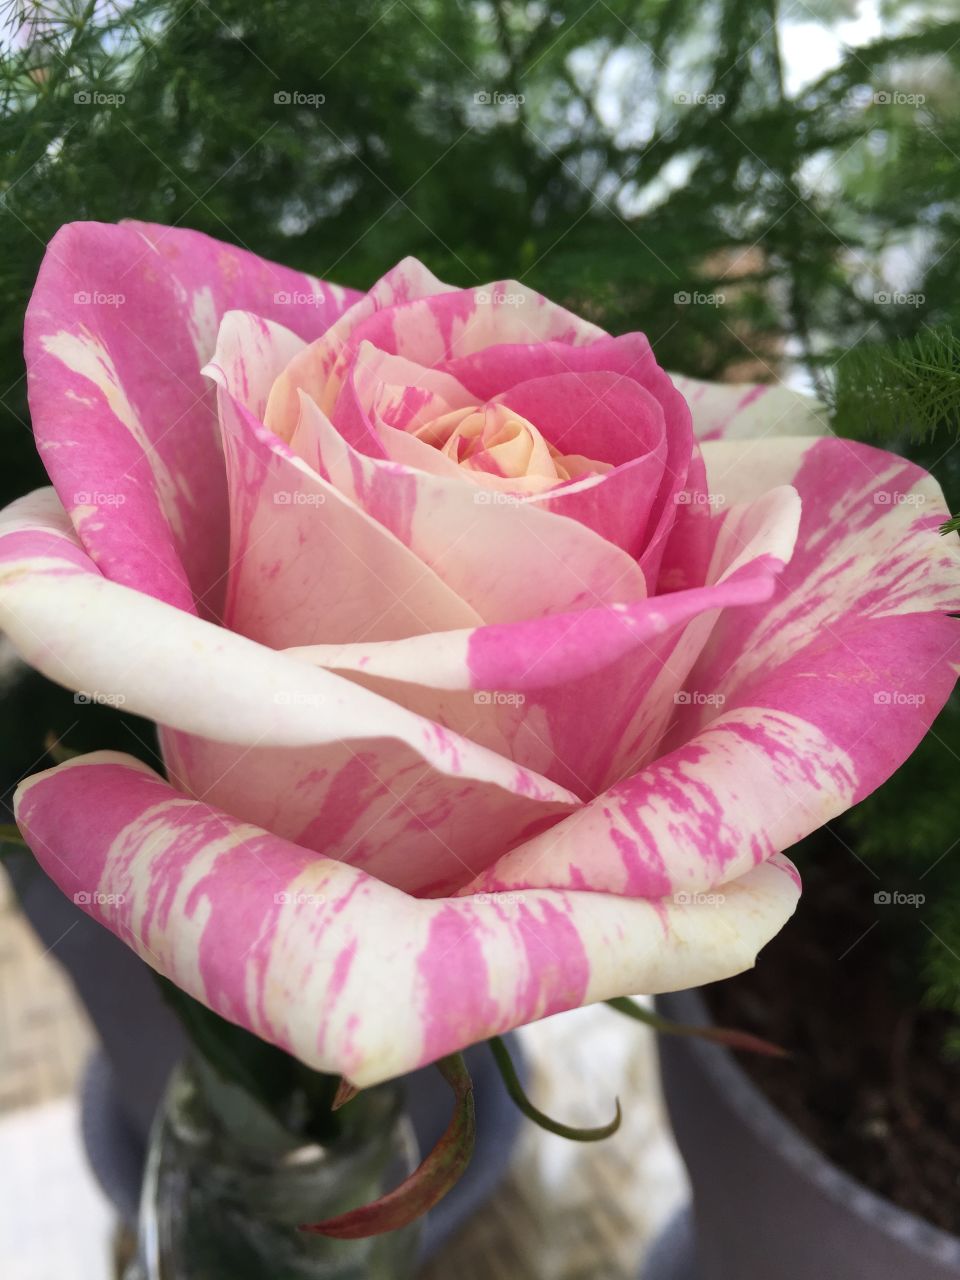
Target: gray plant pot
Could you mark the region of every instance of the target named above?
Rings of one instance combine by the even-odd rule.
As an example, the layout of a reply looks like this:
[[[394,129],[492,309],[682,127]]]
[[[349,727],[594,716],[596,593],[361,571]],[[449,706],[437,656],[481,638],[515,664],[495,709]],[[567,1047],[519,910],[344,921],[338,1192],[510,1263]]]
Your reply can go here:
[[[673,1130],[690,1177],[693,1194],[692,1208],[678,1215],[654,1247],[642,1280],[956,1280],[960,1275],[960,1240],[884,1200],[833,1165],[789,1123],[754,1085],[728,1050],[699,1040],[662,1036],[659,1041],[662,1084]],[[686,1023],[709,1022],[707,1007],[697,991],[686,991],[659,998],[657,1007],[669,1018]]]

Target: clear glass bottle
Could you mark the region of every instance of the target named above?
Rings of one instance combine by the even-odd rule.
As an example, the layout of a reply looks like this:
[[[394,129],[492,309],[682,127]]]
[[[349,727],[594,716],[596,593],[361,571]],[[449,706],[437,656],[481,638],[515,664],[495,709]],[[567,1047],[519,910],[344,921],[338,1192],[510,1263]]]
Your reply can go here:
[[[405,1280],[415,1274],[418,1226],[364,1240],[338,1241],[298,1230],[301,1224],[319,1221],[373,1200],[400,1182],[417,1163],[416,1143],[399,1087],[385,1086],[361,1095],[348,1108],[358,1108],[343,1134],[324,1145],[293,1134],[247,1092],[222,1080],[207,1064],[192,1060],[176,1069],[151,1137],[141,1203],[137,1255],[124,1280]]]

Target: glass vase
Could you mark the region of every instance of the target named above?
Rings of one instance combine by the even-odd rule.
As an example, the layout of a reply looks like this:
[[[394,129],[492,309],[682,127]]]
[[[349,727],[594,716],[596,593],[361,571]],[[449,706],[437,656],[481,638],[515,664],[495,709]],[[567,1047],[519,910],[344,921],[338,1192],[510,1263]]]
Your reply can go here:
[[[189,1061],[175,1070],[152,1132],[141,1201],[137,1255],[124,1280],[405,1280],[415,1274],[418,1226],[362,1240],[333,1240],[298,1228],[370,1202],[399,1183],[417,1164],[416,1142],[397,1086],[384,1086],[361,1094],[345,1110],[353,1119],[335,1138],[322,1144],[291,1132],[246,1091],[226,1082],[201,1061]]]

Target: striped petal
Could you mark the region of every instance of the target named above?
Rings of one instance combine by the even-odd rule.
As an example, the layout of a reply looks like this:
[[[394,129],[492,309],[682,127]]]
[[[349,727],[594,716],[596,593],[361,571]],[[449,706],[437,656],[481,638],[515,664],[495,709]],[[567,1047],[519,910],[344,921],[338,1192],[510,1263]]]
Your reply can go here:
[[[433,884],[461,884],[533,829],[570,812],[578,800],[571,791],[355,683],[276,651],[104,578],[83,550],[53,492],[47,489],[15,503],[0,516],[0,625],[26,660],[56,682],[159,722],[173,773],[186,791],[211,794],[236,813],[266,817],[283,833],[296,831],[329,851],[363,860],[370,870],[420,892]],[[466,858],[448,837],[472,830]]]
[[[799,888],[791,865],[776,859],[731,884],[711,903],[643,902],[590,893],[538,891],[509,898],[414,899],[363,874],[185,797],[131,757],[99,752],[34,776],[19,786],[16,817],[39,861],[64,891],[162,973],[217,1012],[289,1051],[310,1066],[344,1076],[358,1087],[371,1086],[519,1024],[627,992],[678,989],[727,976],[750,966],[758,950],[792,914]]]
[[[830,429],[824,406],[812,397],[780,384],[743,383],[735,384],[709,382],[674,374],[671,380],[690,406],[696,436],[704,441],[728,438],[757,439],[768,437],[823,435]]]
[[[711,492],[739,500],[770,483],[793,483],[802,497],[803,515],[796,551],[776,584],[773,603],[724,612],[688,677],[673,720],[645,767],[566,820],[504,857],[465,891],[567,886],[647,896],[707,890],[782,850],[872,792],[911,753],[948,697],[960,662],[960,630],[946,612],[960,610],[960,561],[957,538],[943,539],[936,532],[947,511],[937,483],[918,467],[879,450],[835,439],[796,439],[706,444]]]
[[[30,404],[38,448],[51,479],[89,554],[109,577],[185,609],[217,614],[227,538],[226,496],[212,395],[199,370],[213,353],[220,318],[228,308],[248,307],[285,323],[307,339],[321,333],[356,296],[192,231],[135,222],[121,224],[73,223],[61,228],[49,245],[27,313],[25,328]]]
[[[434,475],[366,455],[352,448],[313,400],[303,397],[292,449],[339,490],[392,533],[488,622],[504,622],[580,609],[593,605],[636,601],[646,596],[646,583],[642,571],[628,554],[577,522],[525,502],[495,500],[504,497],[455,477]]]
[[[362,296],[321,336],[295,358],[276,380],[266,410],[264,421],[280,438],[289,439],[298,418],[300,392],[310,396],[327,411],[332,410],[346,371],[360,342],[355,333],[361,324],[379,311],[410,300],[435,296],[455,289],[440,281],[414,258],[406,258],[393,268]],[[376,440],[368,440],[366,445],[376,447]]]
[[[390,640],[422,632],[476,625],[481,616],[409,547],[341,491],[308,466],[223,387],[218,399],[229,494],[231,544],[225,626],[277,649],[315,641],[338,642]]]
[[[530,690],[575,681],[598,670],[705,611],[766,600],[773,591],[773,579],[792,556],[801,508],[795,489],[783,485],[752,502],[735,506],[716,519],[713,531],[713,560],[705,586],[645,600],[635,605],[622,604],[464,630],[415,635],[405,640],[350,644],[321,644],[293,647],[288,652],[316,665],[444,690]]]
[[[221,742],[295,747],[351,740],[397,738],[434,768],[457,777],[500,782],[524,795],[537,795],[538,781],[492,753],[484,751],[355,684],[104,578],[83,550],[52,490],[41,490],[12,504],[0,516],[0,623],[26,662],[67,688],[116,694],[126,709],[169,726]],[[569,795],[551,787],[554,798],[570,801]]]
[[[799,501],[793,488],[782,487],[747,505],[732,508],[713,522],[714,555],[705,587],[663,595],[637,604],[588,609],[578,613],[368,645],[310,647],[291,651],[307,660],[352,671],[392,699],[586,796],[595,795],[632,770],[669,726],[676,693],[711,632],[719,610],[770,599],[776,575],[790,557],[799,517]]]

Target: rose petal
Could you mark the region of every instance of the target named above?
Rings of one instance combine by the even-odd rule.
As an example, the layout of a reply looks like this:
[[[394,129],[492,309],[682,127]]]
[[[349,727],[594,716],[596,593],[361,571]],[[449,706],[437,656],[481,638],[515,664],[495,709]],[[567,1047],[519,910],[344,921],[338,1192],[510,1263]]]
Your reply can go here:
[[[406,258],[388,272],[320,337],[296,357],[277,379],[270,396],[264,420],[271,430],[286,440],[290,439],[299,415],[299,396],[301,391],[313,398],[328,412],[332,409],[344,376],[359,342],[354,335],[360,324],[379,310],[416,298],[428,297],[452,291],[453,287],[443,283],[414,258]],[[365,441],[361,440],[356,443],[362,448]]]
[[[706,611],[767,600],[773,591],[773,581],[792,553],[800,511],[796,492],[787,485],[751,503],[726,509],[713,526],[714,556],[707,583],[699,588],[671,593],[629,605],[621,603],[551,616],[461,630],[437,631],[394,641],[296,646],[287,651],[315,665],[444,690],[505,690],[528,691],[573,682],[599,670]]]
[[[490,781],[518,795],[537,796],[542,782],[510,762],[408,712],[352,682],[309,665],[104,578],[82,548],[52,490],[47,489],[18,500],[0,514],[0,624],[25,661],[64,687],[117,698],[127,710],[192,734],[222,742],[297,747],[370,739],[397,739],[437,770],[463,780]],[[569,803],[571,795],[548,785],[551,797]]]
[[[214,353],[202,373],[224,388],[257,420],[262,421],[271,389],[278,376],[307,345],[301,338],[285,327],[248,311],[235,310],[226,313],[220,324]]]
[[[650,392],[628,376],[603,370],[561,374],[520,383],[497,398],[538,426],[548,441],[563,454],[578,454],[610,464],[616,469],[604,475],[592,476],[534,497],[531,501],[553,512],[580,521],[639,560],[653,531],[651,517],[659,517],[662,502],[657,501],[665,482],[670,488],[673,476],[665,476],[668,455],[663,406]]]
[[[55,881],[156,969],[222,1015],[290,1051],[307,1064],[366,1087],[537,1018],[626,992],[671,990],[725,977],[751,965],[757,951],[792,913],[798,893],[796,874],[786,861],[767,863],[724,889],[721,902],[686,906],[620,899],[597,893],[530,892],[518,900],[417,900],[344,865],[308,851],[179,794],[136,760],[111,753],[96,753],[34,776],[19,786],[16,818],[38,859]]]
[[[793,482],[802,497],[803,513],[797,549],[776,585],[774,603],[725,612],[685,683],[687,699],[650,765],[515,853],[510,853],[465,891],[511,889],[547,884],[646,896],[704,890],[787,847],[867,795],[898,767],[919,742],[952,690],[960,649],[958,623],[943,612],[960,608],[958,541],[937,535],[947,509],[935,480],[912,464],[876,449],[835,439],[774,440],[707,444],[711,491],[738,500],[769,483]]]
[[[224,625],[275,649],[303,643],[390,640],[416,633],[475,625],[481,616],[400,540],[307,465],[245,409],[224,387],[218,397],[230,501],[230,570]]]
[[[306,337],[315,338],[357,296],[191,231],[142,223],[73,223],[61,228],[48,247],[26,317],[26,347],[31,409],[38,448],[55,487],[89,553],[107,576],[183,608],[216,615],[219,605],[217,585],[226,557],[226,500],[212,397],[198,371],[212,354],[220,316],[229,308],[246,306],[284,321]]]
[[[694,430],[698,440],[709,441],[722,438],[752,438],[819,435],[830,430],[824,407],[813,397],[779,384],[742,383],[734,384],[710,382],[672,374],[674,384],[687,400],[692,413]]]
[[[682,395],[656,361],[646,337],[638,332],[614,338],[603,335],[585,344],[573,346],[563,342],[545,341],[535,346],[499,341],[485,350],[447,361],[444,369],[481,400],[492,398],[525,381],[601,372],[629,379],[653,395],[663,408],[667,449],[663,480],[646,524],[646,546],[638,562],[646,578],[648,595],[658,590],[675,590],[701,585],[704,567],[699,518],[707,513],[702,464],[694,448],[690,411]],[[667,568],[667,581],[662,581],[662,559],[677,522],[684,526],[682,557],[676,555]],[[571,506],[585,518],[589,494],[571,501]]]
[[[609,603],[633,602],[646,596],[646,582],[634,559],[586,527],[526,502],[497,500],[506,497],[456,478],[430,475],[357,452],[347,442],[313,401],[304,396],[294,442],[295,453],[308,459],[318,472],[388,529],[488,622],[505,622]]]

